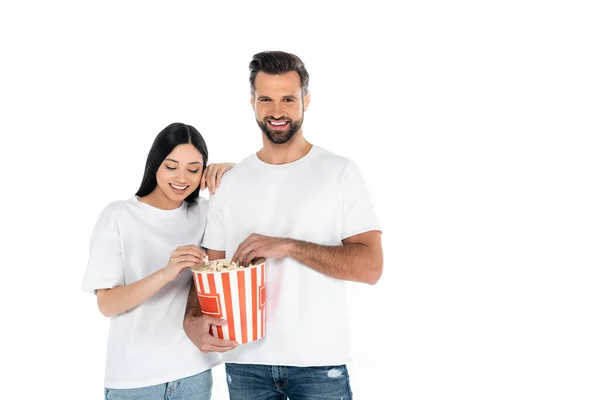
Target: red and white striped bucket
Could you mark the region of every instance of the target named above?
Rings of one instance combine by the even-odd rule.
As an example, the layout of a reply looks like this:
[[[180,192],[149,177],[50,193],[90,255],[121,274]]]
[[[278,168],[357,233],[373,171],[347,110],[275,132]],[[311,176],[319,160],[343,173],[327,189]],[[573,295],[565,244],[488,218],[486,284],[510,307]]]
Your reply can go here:
[[[202,314],[225,319],[228,324],[224,326],[211,326],[211,334],[217,338],[236,341],[240,343],[248,343],[262,338],[265,334],[265,303],[266,299],[265,286],[265,260],[261,259],[258,263],[250,267],[231,271],[209,272],[199,272],[192,269],[196,289]],[[214,260],[217,261],[228,262],[231,260]]]

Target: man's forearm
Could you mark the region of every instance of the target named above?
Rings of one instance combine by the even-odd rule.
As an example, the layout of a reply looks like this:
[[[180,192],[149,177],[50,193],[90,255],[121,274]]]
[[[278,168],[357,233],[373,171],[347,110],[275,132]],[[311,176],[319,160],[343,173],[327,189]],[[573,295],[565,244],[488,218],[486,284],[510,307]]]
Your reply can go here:
[[[193,281],[192,283],[188,297],[186,307],[184,320],[190,317],[197,317],[201,315],[201,311],[194,283]]]
[[[383,262],[382,256],[376,247],[358,243],[351,243],[338,246],[324,246],[309,242],[287,239],[289,248],[288,255],[305,265],[319,272],[338,279],[354,281],[375,284],[381,275]]]

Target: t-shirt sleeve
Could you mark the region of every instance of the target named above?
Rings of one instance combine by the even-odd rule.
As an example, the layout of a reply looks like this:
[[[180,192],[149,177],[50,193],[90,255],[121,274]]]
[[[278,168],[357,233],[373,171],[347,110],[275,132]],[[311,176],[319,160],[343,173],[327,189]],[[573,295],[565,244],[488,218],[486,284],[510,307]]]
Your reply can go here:
[[[125,284],[124,279],[124,266],[122,254],[122,249],[117,219],[115,213],[105,209],[99,216],[91,237],[88,263],[83,280],[82,290],[95,294],[95,289],[106,289]]]
[[[342,229],[342,239],[372,230],[381,230],[367,186],[356,164],[350,161],[346,169],[343,180],[342,191],[342,208],[343,212]]]
[[[218,191],[210,197],[208,209],[206,226],[202,243],[202,247],[212,250],[219,251],[226,251],[226,240],[222,206],[222,188],[220,192]]]

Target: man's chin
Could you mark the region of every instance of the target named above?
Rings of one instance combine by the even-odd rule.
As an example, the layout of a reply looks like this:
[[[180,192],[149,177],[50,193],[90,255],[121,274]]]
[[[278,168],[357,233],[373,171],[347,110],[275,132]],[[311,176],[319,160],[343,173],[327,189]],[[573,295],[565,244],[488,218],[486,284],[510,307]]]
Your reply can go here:
[[[287,142],[291,139],[293,135],[288,132],[277,132],[267,131],[265,133],[267,137],[272,143],[277,144],[283,144]]]

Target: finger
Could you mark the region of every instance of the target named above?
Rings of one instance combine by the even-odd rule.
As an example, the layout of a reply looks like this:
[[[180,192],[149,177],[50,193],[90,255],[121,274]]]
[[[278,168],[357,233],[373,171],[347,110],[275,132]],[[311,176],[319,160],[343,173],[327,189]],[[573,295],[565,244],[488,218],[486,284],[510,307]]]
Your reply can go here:
[[[181,250],[188,252],[188,254],[200,255],[204,255],[204,250],[203,250],[199,247],[192,244],[188,245],[190,246],[186,246]]]
[[[201,259],[195,256],[189,255],[183,255],[177,258],[176,257],[175,262],[179,264],[184,263],[192,263],[192,265],[194,265],[202,263]]]
[[[236,262],[237,263],[239,249],[239,247],[231,258],[232,263],[233,262]]]
[[[186,262],[188,263],[183,263],[181,264],[182,266],[181,270],[188,269],[190,269],[199,264],[200,263],[192,262]]]
[[[181,250],[181,255],[192,255],[200,258],[201,260],[206,255],[204,251],[198,247],[193,245],[187,245],[189,246],[184,246]]]
[[[243,241],[238,247],[235,252],[231,259],[234,262],[239,263],[240,254],[242,254],[241,251],[243,249],[242,245],[243,245]]]
[[[211,352],[224,352],[229,351],[234,349],[236,347],[222,347],[210,345],[203,345],[200,347],[200,351],[205,354]]]
[[[211,169],[207,175],[207,183],[209,190],[212,194],[214,194],[216,187],[216,177],[218,170],[218,166],[213,166],[215,167]]]
[[[172,252],[170,258],[171,261],[175,261],[176,260],[183,255],[182,251],[180,250],[176,250]]]
[[[196,249],[192,248],[187,248],[189,249],[179,250],[177,255],[174,256],[175,258],[180,257],[193,256],[201,259],[204,255],[203,251],[197,248]]]
[[[246,266],[247,266],[246,261],[248,253],[252,251],[251,247],[244,250],[244,251],[240,256],[240,261],[241,265]]]
[[[253,233],[252,232],[245,240],[240,243],[235,253],[234,252],[234,257],[232,257],[232,261],[238,262],[239,263],[243,257],[244,254],[248,251],[248,247],[252,245],[252,243],[256,241],[257,239],[257,235]]]
[[[204,169],[202,173],[200,186],[200,190],[204,190],[206,187],[206,177],[208,169],[210,166],[210,165],[205,168]]]
[[[203,315],[200,318],[202,319],[202,323],[209,325],[224,326],[228,323],[225,319]]]
[[[264,256],[263,252],[261,248],[256,248],[252,250],[251,250],[246,254],[244,262],[245,262],[244,266],[249,266],[255,258],[256,258],[260,256]]]
[[[231,348],[235,347],[239,345],[238,343],[234,341],[215,338],[215,337],[209,334],[207,334],[203,339],[203,341],[205,345],[209,345],[217,347],[227,347]]]
[[[215,184],[216,188],[220,187],[220,186],[222,179],[223,176],[226,171],[226,169],[224,168],[222,168],[217,171]]]
[[[244,262],[245,262],[244,266],[249,266],[254,259],[262,254],[256,249],[250,251],[246,254]]]
[[[178,247],[171,253],[173,257],[175,257],[188,254],[195,254],[191,248],[195,246],[189,245],[185,246],[180,246]]]
[[[240,245],[234,254],[233,258],[232,256],[232,261],[238,263],[238,264],[241,263],[241,259],[242,260],[245,253],[245,247],[243,247]]]
[[[178,256],[174,257],[178,259],[181,258],[192,257],[196,258],[201,261],[204,257],[205,255],[204,253],[200,251],[196,251],[186,250],[187,251],[180,253]]]

